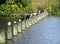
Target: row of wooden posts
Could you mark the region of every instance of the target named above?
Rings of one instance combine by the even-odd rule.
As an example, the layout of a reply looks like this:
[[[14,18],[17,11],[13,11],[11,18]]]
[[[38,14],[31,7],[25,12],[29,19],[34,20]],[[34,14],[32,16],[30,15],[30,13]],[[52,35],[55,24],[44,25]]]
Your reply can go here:
[[[1,31],[0,29],[0,43],[6,43],[6,40],[11,39],[13,38],[11,37],[18,35],[16,34],[20,33],[30,27],[34,24],[38,22],[38,21],[44,17],[46,17],[42,15],[44,14],[40,13],[37,15],[35,15],[26,19],[26,18],[25,16],[24,20],[20,19],[19,18],[17,23],[17,21],[13,21],[13,25],[11,21],[10,20],[7,24],[7,29],[6,27],[5,31],[3,27]],[[44,12],[43,11],[43,13],[44,13]],[[43,17],[42,18],[42,16],[43,16]]]

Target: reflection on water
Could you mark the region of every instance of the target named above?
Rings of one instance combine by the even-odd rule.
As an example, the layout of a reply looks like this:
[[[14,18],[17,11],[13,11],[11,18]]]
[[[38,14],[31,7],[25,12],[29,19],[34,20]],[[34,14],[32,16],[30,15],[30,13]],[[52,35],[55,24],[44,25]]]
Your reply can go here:
[[[17,42],[21,39],[18,39],[22,37],[22,34],[20,33],[18,33],[18,35],[13,37],[12,40],[7,40],[6,44],[17,44]],[[19,42],[19,44],[20,44],[20,43]]]
[[[35,25],[33,26],[28,30],[24,32],[20,33],[16,36],[10,41],[6,41],[8,42],[5,44],[60,44],[60,18],[59,17],[55,17],[51,16],[52,17],[47,17],[44,19],[40,21]]]

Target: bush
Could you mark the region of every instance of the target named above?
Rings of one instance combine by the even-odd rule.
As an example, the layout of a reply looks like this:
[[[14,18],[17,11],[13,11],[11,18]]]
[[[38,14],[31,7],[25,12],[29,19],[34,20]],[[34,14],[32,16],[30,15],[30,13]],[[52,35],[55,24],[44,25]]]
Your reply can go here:
[[[60,16],[60,12],[59,5],[53,5],[55,6],[51,6],[53,7],[52,14],[52,15],[56,16]]]
[[[14,2],[16,2],[22,5],[22,7],[27,7],[31,2],[31,0],[17,0]]]
[[[27,13],[25,12],[30,13],[32,12],[32,10],[30,6],[31,0],[7,0],[5,1],[6,3],[1,4],[0,7],[0,16],[8,16],[13,13],[19,13],[17,12],[23,13]]]

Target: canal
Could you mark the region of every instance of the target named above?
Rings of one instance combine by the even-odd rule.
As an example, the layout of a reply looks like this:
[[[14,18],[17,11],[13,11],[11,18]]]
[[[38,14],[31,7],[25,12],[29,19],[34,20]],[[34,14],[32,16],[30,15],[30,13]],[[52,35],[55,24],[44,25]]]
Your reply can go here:
[[[9,39],[6,44],[60,44],[60,18],[58,17],[49,16],[45,18],[37,23],[30,28],[26,30],[28,31],[22,31],[24,32],[20,33],[16,36],[10,41]]]

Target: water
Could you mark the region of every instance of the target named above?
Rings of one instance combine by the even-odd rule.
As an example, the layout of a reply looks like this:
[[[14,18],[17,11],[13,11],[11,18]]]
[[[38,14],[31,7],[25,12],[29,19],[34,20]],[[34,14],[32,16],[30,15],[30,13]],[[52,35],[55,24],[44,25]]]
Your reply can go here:
[[[36,24],[34,25],[29,29],[26,30],[28,31],[23,31],[23,32],[18,34],[18,35],[13,38],[13,40],[9,41],[8,40],[6,44],[60,44],[60,18],[58,17],[49,16],[40,21]]]

